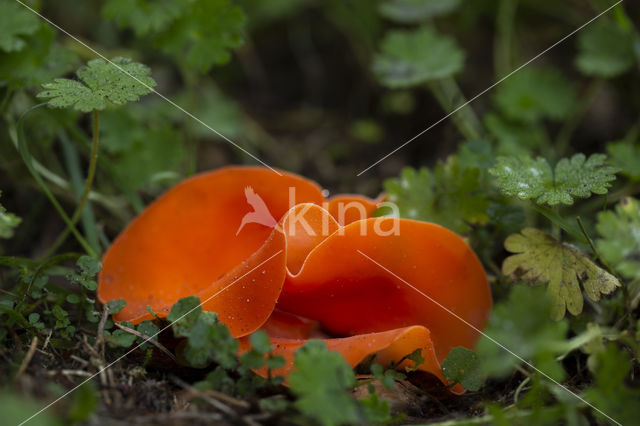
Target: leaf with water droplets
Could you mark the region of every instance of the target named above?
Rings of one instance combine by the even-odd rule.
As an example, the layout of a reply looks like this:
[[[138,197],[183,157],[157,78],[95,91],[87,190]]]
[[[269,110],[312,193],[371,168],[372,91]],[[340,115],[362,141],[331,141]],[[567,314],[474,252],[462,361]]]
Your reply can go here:
[[[575,198],[588,198],[592,193],[599,194],[605,194],[610,186],[618,169],[606,164],[606,156],[602,154],[593,154],[587,159],[584,154],[577,154],[569,159],[565,157],[559,161],[553,172],[548,162],[543,158],[539,157],[535,159],[526,156],[520,157],[499,157],[496,166],[489,171],[495,178],[500,189],[508,196],[533,200],[538,204],[547,204],[552,206],[559,204],[573,204]]]

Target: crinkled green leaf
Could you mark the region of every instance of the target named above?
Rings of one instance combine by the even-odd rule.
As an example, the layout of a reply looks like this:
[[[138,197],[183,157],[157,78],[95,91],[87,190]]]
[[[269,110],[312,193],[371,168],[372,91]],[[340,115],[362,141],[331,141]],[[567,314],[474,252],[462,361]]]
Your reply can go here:
[[[315,420],[321,425],[328,426],[359,423],[360,417],[357,402],[350,396],[350,389],[355,385],[355,376],[351,367],[347,364],[339,353],[328,351],[325,343],[321,341],[310,341],[296,351],[295,358],[296,369],[289,375],[289,384],[292,392],[298,397],[293,405],[304,414]]]
[[[611,164],[620,168],[620,173],[628,177],[632,180],[636,181],[640,180],[640,145],[624,142],[608,143],[607,146],[607,151],[609,155]]]
[[[21,223],[21,219],[13,214],[7,212],[5,208],[0,204],[0,238],[4,238],[6,239],[11,238],[14,234],[14,229]],[[2,194],[0,190],[0,195]]]
[[[458,0],[385,0],[379,6],[380,13],[385,17],[399,23],[412,23],[423,22],[431,18],[447,14],[457,9],[462,1]]]
[[[189,5],[184,14],[179,17],[167,28],[156,36],[156,43],[167,53],[184,55],[187,65],[204,73],[210,70],[212,66],[226,64],[230,58],[230,50],[237,48],[243,43],[242,33],[245,25],[245,16],[241,9],[234,5],[228,0],[193,0]]]
[[[547,161],[540,157],[534,159],[524,156],[519,158],[513,157],[499,157],[496,166],[489,171],[496,179],[499,187],[508,196],[523,199],[530,199],[539,204],[555,205],[560,203],[567,204],[573,204],[575,198],[588,198],[592,193],[599,194],[605,194],[615,178],[617,168],[606,165],[606,156],[602,154],[593,154],[588,159],[582,154],[576,154],[570,159],[564,158],[559,161],[553,172]]]
[[[575,89],[572,84],[561,75],[557,70],[553,69],[526,67],[509,77],[497,87],[494,98],[495,102],[505,116],[520,121],[534,123],[542,119],[562,120],[577,106],[577,97]]]
[[[35,33],[40,25],[39,18],[33,13],[15,1],[7,0],[2,0],[0,3],[0,34],[0,49],[6,52],[19,51],[23,50],[29,43],[22,37]]]
[[[510,235],[505,242],[505,247],[510,253],[515,253],[504,260],[502,270],[505,275],[511,275],[516,279],[538,283],[548,283],[547,289],[552,301],[551,317],[557,320],[563,318],[566,310],[575,315],[579,315],[583,308],[583,291],[592,301],[599,301],[602,294],[611,294],[620,284],[617,279],[591,261],[587,255],[573,246],[558,241],[548,234],[535,228],[525,228],[518,234]]]
[[[470,224],[485,224],[489,219],[486,212],[489,204],[482,191],[480,178],[481,174],[479,168],[462,168],[455,157],[451,157],[444,163],[439,163],[432,172],[425,168],[417,170],[410,168],[405,168],[399,178],[389,179],[384,182],[384,187],[390,201],[398,206],[401,217],[437,223],[460,233],[467,233],[470,229]]]
[[[578,39],[579,54],[576,59],[576,66],[584,74],[600,77],[609,78],[615,77],[631,69],[634,63],[635,56],[633,51],[634,35],[631,29],[625,29],[613,21],[601,20],[579,32]]]
[[[460,383],[466,389],[472,391],[478,391],[482,386],[484,381],[477,354],[472,350],[460,346],[451,349],[447,357],[442,363],[441,367],[444,377],[450,381]]]
[[[613,268],[622,276],[629,279],[640,279],[640,201],[630,197],[626,197],[615,207],[615,211],[607,211],[598,213],[597,230],[600,236],[596,241],[597,248],[606,261]]]
[[[564,353],[566,346],[565,338],[569,327],[567,320],[553,321],[549,319],[552,309],[548,293],[541,287],[532,287],[524,285],[517,285],[511,291],[508,298],[497,304],[494,308],[485,331],[486,335],[482,336],[475,347],[481,363],[482,374],[491,377],[504,377],[512,373],[515,366],[521,364],[520,360],[492,340],[496,341],[556,380],[563,380],[564,370],[556,358],[560,354]]]
[[[188,0],[108,0],[104,5],[102,11],[105,18],[114,20],[119,26],[132,28],[138,36],[165,30],[175,19],[182,15],[189,6],[191,2]]]
[[[440,34],[428,27],[424,27],[414,30],[395,30],[388,32],[381,44],[381,52],[376,56],[373,66],[373,70],[384,85],[393,88],[409,87],[419,85],[431,81],[449,77],[461,70],[464,62],[464,53],[452,38]]]
[[[250,342],[253,349],[259,353],[264,355],[268,353],[271,349],[270,339],[268,334],[261,330],[259,330],[250,335]]]
[[[88,62],[87,66],[80,68],[76,73],[80,81],[58,78],[52,82],[41,85],[47,89],[37,94],[39,98],[49,99],[48,104],[53,107],[64,108],[70,107],[83,112],[105,109],[109,104],[122,105],[131,101],[137,101],[141,96],[151,93],[156,85],[155,81],[149,76],[150,69],[143,64],[132,62],[129,58],[116,57],[110,63],[100,59],[95,59]]]

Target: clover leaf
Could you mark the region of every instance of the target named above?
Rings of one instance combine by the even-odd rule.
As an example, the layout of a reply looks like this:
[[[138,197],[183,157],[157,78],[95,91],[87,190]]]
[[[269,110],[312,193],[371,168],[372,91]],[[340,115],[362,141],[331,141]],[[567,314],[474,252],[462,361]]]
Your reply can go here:
[[[461,2],[460,0],[386,0],[379,5],[380,14],[389,19],[399,23],[413,23],[422,22],[434,17],[447,14],[458,8]]]
[[[46,90],[39,93],[37,97],[48,99],[48,104],[53,107],[64,108],[70,107],[83,112],[89,112],[93,110],[104,110],[109,104],[122,105],[132,101],[137,101],[141,96],[151,93],[157,83],[149,76],[150,70],[146,65],[133,62],[129,58],[116,57],[109,63],[100,58],[89,61],[87,65],[79,69],[76,73],[80,81],[58,78],[51,82],[42,85]]]
[[[640,278],[640,201],[631,197],[623,198],[613,211],[606,211],[598,214],[597,230],[601,237],[596,240],[597,248],[606,261],[625,278],[632,279]]]
[[[534,228],[525,228],[518,234],[512,234],[505,241],[505,248],[510,252],[515,254],[508,257],[503,261],[502,270],[505,275],[510,275],[516,279],[538,283],[548,283],[547,290],[551,298],[552,303],[551,318],[558,320],[564,317],[566,309],[573,315],[579,315],[582,311],[584,302],[581,287],[588,298],[594,301],[598,301],[602,294],[610,294],[620,285],[619,281],[612,275],[593,263],[585,253],[570,245],[557,240],[547,233]]]
[[[587,160],[584,154],[577,154],[569,159],[565,158],[561,159],[556,166],[554,173],[546,160],[540,157],[535,159],[525,156],[519,158],[513,157],[499,157],[496,166],[489,171],[496,179],[499,187],[507,196],[534,200],[538,204],[547,204],[552,206],[558,204],[573,204],[575,198],[588,198],[592,193],[599,194],[605,194],[610,186],[618,169],[614,167],[606,165],[606,156],[602,154],[593,154]]]
[[[577,97],[575,89],[556,69],[536,68],[524,68],[508,78],[497,87],[494,98],[495,103],[506,117],[528,123],[535,123],[543,119],[561,120],[567,116],[577,104]]]
[[[583,74],[607,78],[615,77],[631,69],[634,63],[634,53],[633,48],[634,38],[633,31],[624,29],[616,23],[603,20],[590,26],[580,33],[578,38],[579,54],[576,59],[576,66]]]
[[[388,33],[383,40],[381,46],[381,51],[376,57],[372,68],[383,85],[393,88],[411,87],[431,81],[449,77],[461,70],[464,62],[464,53],[452,38],[439,34],[434,30],[428,27],[424,27],[414,30],[395,30]]]
[[[13,1],[0,1],[0,28],[3,28],[0,32],[0,49],[6,52],[21,51],[29,44],[22,38],[36,32],[40,25],[38,17],[24,7]]]

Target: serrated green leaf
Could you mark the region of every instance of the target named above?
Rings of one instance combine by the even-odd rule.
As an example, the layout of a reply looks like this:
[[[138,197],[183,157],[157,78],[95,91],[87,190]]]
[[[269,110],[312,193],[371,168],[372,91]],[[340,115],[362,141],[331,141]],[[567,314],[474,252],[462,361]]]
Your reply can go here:
[[[620,173],[630,178],[631,180],[636,181],[640,180],[640,148],[639,144],[633,144],[625,142],[607,143],[607,150],[612,165],[620,168]]]
[[[534,228],[525,228],[518,234],[510,235],[505,242],[505,248],[510,252],[515,254],[505,259],[502,268],[503,274],[512,276],[516,279],[538,283],[548,283],[547,289],[552,301],[552,318],[558,320],[564,317],[566,309],[574,315],[579,315],[583,308],[583,297],[580,285],[588,298],[594,301],[600,300],[601,294],[611,294],[620,284],[616,278],[592,262],[585,253],[570,245],[558,241],[548,234]]]
[[[640,201],[630,197],[626,197],[615,207],[615,211],[607,211],[598,213],[598,222],[596,228],[601,238],[596,240],[596,245],[600,253],[609,264],[622,276],[631,280],[640,278]]]
[[[473,351],[460,346],[451,349],[446,359],[442,362],[441,369],[445,378],[453,382],[460,383],[466,389],[472,391],[477,391],[483,386],[483,379],[477,354]]]
[[[187,0],[109,0],[103,5],[102,12],[105,18],[114,20],[119,26],[133,28],[137,36],[142,36],[148,33],[155,33],[163,31],[177,18],[182,15],[189,6],[191,2]]]
[[[304,414],[314,419],[321,425],[330,426],[342,424],[355,424],[359,422],[358,405],[351,396],[349,390],[355,385],[355,376],[351,368],[338,353],[328,351],[325,343],[321,341],[310,341],[296,351],[295,358],[296,369],[289,375],[289,383],[291,390],[298,398],[293,405]]]
[[[187,65],[204,73],[210,70],[212,66],[226,64],[230,58],[230,50],[239,47],[243,42],[242,34],[245,23],[245,16],[241,9],[232,4],[229,0],[193,0],[183,14],[179,17],[167,28],[156,36],[156,42],[166,53],[184,55]]]
[[[119,298],[121,299],[117,299],[109,301],[106,304],[109,309],[109,313],[112,314],[116,314],[120,312],[126,306],[126,302],[125,299]]]
[[[13,214],[7,212],[5,208],[0,204],[0,238],[8,239],[13,237],[15,228],[20,224],[22,220],[18,217]],[[0,190],[0,197],[2,193]]]
[[[555,69],[551,69],[527,67],[514,74],[499,85],[496,90],[494,97],[495,102],[505,116],[512,119],[529,123],[535,123],[543,119],[562,120],[577,106],[577,97],[575,89],[572,84],[568,81]]]
[[[28,45],[23,37],[35,33],[40,25],[39,18],[29,10],[14,1],[4,0],[0,2],[0,28],[3,28],[0,32],[0,49],[6,52],[21,51]]]
[[[634,35],[632,31],[623,28],[615,22],[601,20],[586,28],[578,34],[579,53],[576,59],[576,66],[583,74],[607,78],[615,77],[631,69],[634,63],[634,53],[633,49]]]
[[[450,13],[458,8],[460,4],[460,0],[385,0],[379,6],[380,13],[385,17],[399,23],[414,23],[423,22],[434,17],[444,15]]]
[[[405,168],[398,179],[389,179],[384,182],[384,187],[390,201],[398,206],[401,217],[437,223],[459,233],[467,233],[470,229],[470,224],[482,224],[487,222],[489,218],[486,213],[489,204],[485,196],[481,191],[480,170],[476,168],[462,168],[455,157],[451,157],[444,163],[439,163],[432,172],[425,168],[417,170],[410,168]]]
[[[76,73],[80,81],[58,78],[52,82],[41,85],[47,90],[37,93],[39,98],[49,99],[48,104],[53,107],[64,108],[70,107],[83,112],[89,112],[93,110],[104,110],[109,104],[122,105],[128,102],[137,101],[141,96],[151,93],[156,85],[155,81],[149,76],[150,69],[143,64],[132,62],[129,58],[116,57],[110,63],[100,59],[95,59],[88,62],[87,66],[80,68]]]
[[[554,173],[546,160],[540,157],[534,159],[524,156],[519,158],[513,157],[499,157],[496,166],[489,171],[496,179],[499,187],[507,196],[533,200],[539,204],[555,205],[560,203],[567,204],[573,204],[575,198],[588,198],[592,193],[599,194],[605,194],[615,178],[616,168],[606,165],[606,156],[602,154],[593,154],[588,159],[582,154],[575,154],[571,159],[563,158],[557,164]]]
[[[393,88],[411,87],[452,76],[462,69],[464,61],[464,53],[452,38],[439,34],[434,30],[428,27],[423,27],[416,30],[396,30],[388,32],[381,44],[381,51],[374,60],[373,69],[379,80],[386,86]]]
[[[549,319],[552,310],[548,292],[541,287],[531,287],[524,285],[517,285],[511,291],[508,298],[497,304],[494,308],[483,336],[479,339],[476,348],[480,361],[482,374],[491,377],[501,378],[511,374],[515,366],[521,363],[519,359],[495,343],[496,341],[516,354],[523,359],[533,363],[536,367],[556,380],[562,380],[565,372],[557,359],[558,355],[564,353],[566,346],[566,335],[569,328],[567,320],[553,321]]]

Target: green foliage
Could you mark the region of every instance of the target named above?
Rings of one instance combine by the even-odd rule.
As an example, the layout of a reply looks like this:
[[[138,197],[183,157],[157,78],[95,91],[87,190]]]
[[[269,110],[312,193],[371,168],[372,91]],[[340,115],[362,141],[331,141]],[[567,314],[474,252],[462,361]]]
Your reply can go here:
[[[242,33],[245,22],[245,16],[241,9],[235,6],[228,0],[196,0],[190,3],[184,14],[177,19],[164,31],[157,36],[156,42],[165,52],[173,54],[184,54],[186,62],[189,66],[204,73],[210,70],[212,66],[226,64],[230,58],[230,50],[240,46],[243,42]]]
[[[2,413],[2,420],[4,424],[16,425],[21,423],[41,409],[41,405],[31,400],[21,397],[14,392],[3,390],[0,394],[0,413]],[[29,421],[29,425],[36,426],[58,426],[62,423],[54,416],[53,411],[44,411]]]
[[[512,253],[518,253],[505,259],[502,268],[503,274],[513,276],[515,280],[520,279],[535,283],[548,283],[547,291],[552,301],[551,317],[557,320],[563,318],[565,314],[565,309],[574,315],[579,315],[583,308],[583,297],[581,289],[581,285],[587,297],[594,301],[600,300],[601,294],[611,294],[620,284],[617,279],[591,261],[586,254],[571,245],[558,241],[550,235],[534,228],[524,228],[521,234],[514,234],[508,237],[505,242],[505,248]]]
[[[132,28],[140,36],[150,36],[154,43],[167,53],[184,58],[188,66],[204,73],[209,71],[213,66],[226,64],[230,58],[229,51],[238,47],[243,43],[242,33],[244,29],[246,19],[243,11],[228,0],[164,0],[153,2],[146,0],[108,0],[103,9],[103,13],[106,18],[115,20],[120,26]]]
[[[607,151],[609,155],[611,164],[619,168],[621,174],[629,178],[634,181],[640,181],[640,146],[637,144],[633,144],[624,141],[620,142],[607,144]]]
[[[496,89],[494,101],[506,117],[527,123],[534,123],[543,119],[560,120],[566,117],[578,103],[575,89],[557,70],[526,67],[514,74],[499,85]]]
[[[407,168],[403,170],[399,179],[389,179],[384,182],[384,188],[390,201],[397,204],[401,217],[437,223],[459,233],[466,233],[471,229],[471,225],[482,224],[488,222],[487,210],[489,203],[482,191],[481,174],[480,169],[473,167],[462,167],[456,157],[450,157],[446,162],[440,163],[431,171],[425,168],[418,170]]]
[[[95,291],[97,288],[96,276],[102,267],[101,263],[99,260],[89,256],[82,256],[77,260],[76,265],[80,270],[79,272],[73,270],[67,277],[70,282],[78,284],[91,291]]]
[[[189,1],[185,0],[161,0],[157,1],[143,0],[108,0],[104,5],[102,11],[105,18],[114,20],[120,26],[134,29],[136,35],[141,36],[151,33],[156,33],[164,30],[189,7]]]
[[[507,196],[533,200],[539,204],[547,204],[552,206],[558,204],[573,204],[575,198],[585,198],[590,197],[591,193],[600,194],[605,194],[615,178],[615,173],[619,170],[606,164],[606,156],[602,154],[593,154],[587,160],[584,154],[577,154],[569,159],[563,158],[557,164],[554,171],[546,160],[540,157],[535,159],[525,156],[519,158],[511,157],[499,157],[496,166],[489,171],[495,177],[499,187]]]
[[[314,419],[320,424],[326,426],[358,423],[360,416],[358,405],[348,392],[355,386],[355,375],[350,367],[338,353],[328,351],[325,343],[321,341],[310,341],[296,351],[295,362],[296,369],[289,375],[289,383],[291,390],[297,397],[294,406],[304,414]]]
[[[630,197],[626,197],[616,206],[614,211],[609,210],[598,213],[597,231],[601,237],[596,240],[597,248],[603,257],[622,277],[633,280],[640,278],[640,201]]]
[[[218,320],[217,314],[203,311],[198,298],[194,296],[179,299],[173,307],[167,319],[171,322],[175,337],[187,337],[187,342],[182,353],[186,362],[195,367],[204,367],[214,361],[224,368],[231,369],[237,366],[236,354],[238,347],[238,342],[231,335],[227,327]]]
[[[98,406],[99,399],[99,395],[94,382],[89,381],[89,382],[82,384],[79,388],[75,390],[71,397],[72,401],[67,416],[68,420],[73,423],[86,422]]]
[[[122,299],[117,299],[109,301],[106,304],[109,309],[109,313],[112,314],[116,314],[120,312],[126,306],[126,302],[125,299],[120,298]]]
[[[482,386],[484,381],[478,356],[475,352],[461,346],[451,349],[447,357],[442,363],[441,367],[444,377],[452,382],[459,383],[466,389],[472,391],[478,391]]]
[[[13,214],[7,212],[5,208],[0,204],[0,238],[6,239],[10,238],[14,235],[14,231],[17,226],[21,223],[21,219]],[[0,190],[0,195],[2,194]]]
[[[396,380],[402,380],[406,378],[405,375],[393,369],[385,369],[379,364],[372,364],[370,368],[371,372],[375,379],[379,380],[385,388],[389,389],[393,389],[395,384]]]
[[[461,2],[460,0],[385,0],[379,6],[380,13],[385,17],[399,23],[416,23],[423,22],[434,17],[450,13],[458,8]]]
[[[428,26],[413,30],[394,30],[389,32],[381,42],[381,52],[376,56],[373,69],[381,83],[392,88],[400,88],[416,86],[432,81],[450,77],[462,69],[464,61],[464,53],[452,38],[440,34]]]
[[[564,320],[555,322],[548,319],[552,312],[552,306],[546,292],[540,287],[530,287],[522,285],[516,285],[511,291],[508,298],[495,305],[488,324],[485,330],[486,336],[482,336],[478,342],[476,348],[481,364],[481,372],[491,377],[504,377],[511,373],[520,360],[500,346],[496,342],[512,351],[521,358],[530,362],[544,373],[557,380],[562,380],[565,371],[555,357],[565,349],[565,339],[569,324]]]
[[[631,29],[625,29],[618,24],[607,20],[600,20],[579,33],[578,38],[579,54],[576,58],[576,66],[584,74],[598,77],[609,78],[615,77],[630,70],[634,63],[634,35]]]
[[[34,34],[39,27],[38,17],[28,10],[14,1],[6,0],[0,1],[0,27],[2,31],[0,34],[0,49],[6,52],[19,51],[23,50],[27,45],[27,41],[22,37]]]
[[[156,85],[155,81],[149,76],[150,69],[143,64],[132,62],[129,58],[116,57],[111,62],[107,62],[102,59],[95,59],[88,62],[87,66],[80,68],[76,73],[81,82],[75,80],[56,78],[53,82],[42,85],[46,90],[39,93],[37,97],[48,99],[48,103],[51,107],[66,108],[70,107],[83,112],[89,112],[93,110],[104,110],[109,104],[122,105],[132,101],[137,101],[141,96],[151,93]]]
[[[622,424],[634,424],[640,416],[640,405],[636,404],[640,397],[640,393],[638,389],[628,387],[625,383],[631,369],[631,364],[628,354],[613,344],[608,344],[606,349],[597,355],[598,367],[594,375],[595,379],[595,386],[588,389],[585,394],[587,400]],[[601,418],[601,413],[596,415]]]

